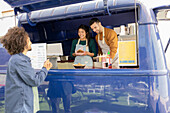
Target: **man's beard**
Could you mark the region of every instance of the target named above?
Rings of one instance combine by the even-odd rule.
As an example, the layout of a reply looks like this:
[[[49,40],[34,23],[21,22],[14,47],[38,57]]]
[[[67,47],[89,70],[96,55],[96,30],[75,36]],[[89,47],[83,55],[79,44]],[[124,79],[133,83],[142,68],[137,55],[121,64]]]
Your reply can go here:
[[[100,33],[99,30],[94,31],[95,33],[99,34]]]

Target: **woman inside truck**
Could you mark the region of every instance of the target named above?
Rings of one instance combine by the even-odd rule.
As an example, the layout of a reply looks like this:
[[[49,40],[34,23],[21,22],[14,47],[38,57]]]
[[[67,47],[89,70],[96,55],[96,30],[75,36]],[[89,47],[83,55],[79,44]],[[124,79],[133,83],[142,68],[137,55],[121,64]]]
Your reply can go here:
[[[80,25],[78,28],[78,34],[79,38],[74,40],[73,39],[71,50],[71,56],[74,57],[75,57],[74,64],[79,64],[77,63],[84,64],[89,67],[92,67],[93,66],[93,62],[92,57],[95,57],[97,55],[96,42],[92,39],[90,39],[89,32],[89,27],[85,25]]]

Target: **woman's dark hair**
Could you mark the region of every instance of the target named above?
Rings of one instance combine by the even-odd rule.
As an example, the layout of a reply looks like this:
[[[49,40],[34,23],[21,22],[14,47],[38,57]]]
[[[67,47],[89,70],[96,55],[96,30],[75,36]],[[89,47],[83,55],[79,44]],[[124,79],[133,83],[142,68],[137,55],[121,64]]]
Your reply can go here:
[[[0,41],[3,45],[3,48],[4,46],[6,50],[7,48],[8,53],[11,55],[17,54],[23,52],[25,47],[27,44],[27,40],[29,36],[28,37],[28,33],[23,29],[25,28],[19,27],[21,28],[17,27],[12,27],[14,28],[10,28],[6,34],[5,37],[4,35]]]
[[[90,40],[89,27],[86,25],[81,24],[78,28],[78,30],[81,29],[85,30],[86,34],[86,36],[88,43],[87,45],[89,45]]]

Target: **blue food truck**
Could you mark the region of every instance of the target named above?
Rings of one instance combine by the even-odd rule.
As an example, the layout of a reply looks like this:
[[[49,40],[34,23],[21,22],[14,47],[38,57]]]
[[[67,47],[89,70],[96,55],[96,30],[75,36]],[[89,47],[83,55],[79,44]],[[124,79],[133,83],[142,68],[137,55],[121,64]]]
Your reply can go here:
[[[33,44],[40,43],[52,44],[53,43],[61,43],[62,45],[63,55],[58,64],[58,68],[50,70],[46,79],[38,88],[39,96],[40,109],[37,113],[52,113],[52,110],[57,109],[56,112],[62,113],[66,112],[79,113],[157,113],[170,113],[170,86],[169,71],[167,65],[165,54],[169,51],[169,42],[168,40],[164,49],[161,40],[163,40],[158,29],[158,21],[165,21],[170,19],[167,15],[170,14],[170,2],[159,4],[153,7],[149,7],[143,0],[100,0],[96,1],[84,0],[10,0],[4,0],[14,8],[15,14],[18,19],[18,26],[23,26],[28,33]],[[116,31],[118,35],[119,45],[119,65],[120,69],[108,69],[98,68],[94,66],[92,69],[74,69],[68,66],[68,65],[73,63],[73,59],[70,58],[70,50],[73,39],[77,38],[77,29],[80,24],[88,25],[90,19],[95,17],[99,18],[105,28],[107,27]],[[0,43],[0,113],[4,113],[4,96],[6,72],[8,61],[10,56]],[[91,37],[94,38],[96,34],[91,30]],[[62,60],[63,56],[69,56],[67,59]],[[94,64],[98,64],[94,59]],[[59,66],[63,65],[63,67],[59,67]]]

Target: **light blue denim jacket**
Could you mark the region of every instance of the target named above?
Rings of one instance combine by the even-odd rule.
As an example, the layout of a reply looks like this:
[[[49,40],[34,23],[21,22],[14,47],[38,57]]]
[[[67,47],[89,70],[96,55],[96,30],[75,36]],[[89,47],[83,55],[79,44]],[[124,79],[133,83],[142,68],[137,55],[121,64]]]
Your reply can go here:
[[[34,86],[38,86],[43,82],[46,77],[48,72],[46,68],[42,68],[39,72],[36,73],[34,69],[32,67],[30,58],[21,53],[13,55],[12,55],[8,63],[8,67],[7,72],[5,90],[5,113],[33,113],[33,94],[32,87]]]

